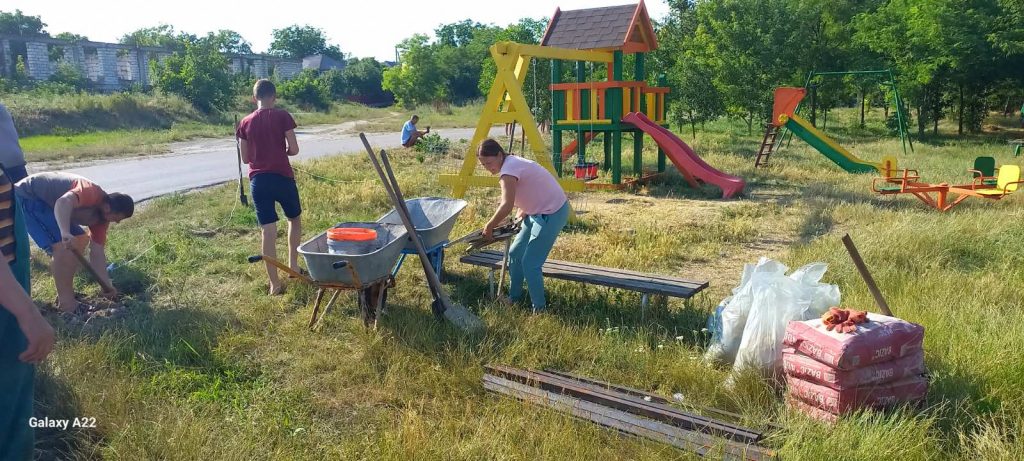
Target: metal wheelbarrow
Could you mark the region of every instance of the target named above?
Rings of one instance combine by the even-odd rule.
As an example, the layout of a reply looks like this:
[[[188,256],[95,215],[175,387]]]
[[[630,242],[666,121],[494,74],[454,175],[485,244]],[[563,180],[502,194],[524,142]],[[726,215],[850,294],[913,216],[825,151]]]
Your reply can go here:
[[[407,239],[407,232],[403,226],[384,223],[341,222],[334,227],[357,227],[375,229],[378,238],[366,247],[350,252],[333,253],[329,250],[326,231],[300,245],[298,251],[306,262],[308,273],[294,271],[283,262],[265,255],[250,256],[249,263],[264,261],[285,272],[292,277],[318,287],[311,317],[308,326],[312,329],[328,311],[343,290],[359,291],[358,299],[360,312],[365,325],[374,325],[386,303],[388,289],[395,286],[392,270],[401,254]],[[334,290],[321,316],[320,307],[324,295],[329,290]]]

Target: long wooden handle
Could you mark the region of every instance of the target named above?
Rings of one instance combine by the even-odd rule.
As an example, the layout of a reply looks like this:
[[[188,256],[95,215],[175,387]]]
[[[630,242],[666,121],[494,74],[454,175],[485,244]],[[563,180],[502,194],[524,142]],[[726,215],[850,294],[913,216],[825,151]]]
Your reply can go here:
[[[500,299],[502,294],[502,290],[506,276],[507,268],[508,270],[509,260],[510,247],[512,240],[511,236],[505,240],[504,252],[502,262],[501,272],[500,273],[499,282],[496,293],[497,298]]]
[[[421,260],[428,284],[434,298],[441,301],[443,307],[447,308],[450,302],[444,294],[442,290],[427,256],[424,248],[416,233],[415,227],[409,216],[400,190],[394,188],[395,184],[382,167],[381,162],[391,169],[383,151],[379,163],[376,155],[365,136],[362,132],[359,137],[363,143],[372,164],[379,176],[389,197],[392,201],[398,214],[406,228],[410,239],[413,243]]]
[[[875,282],[848,233],[842,239],[843,243],[860,274],[864,280],[876,303],[883,314],[892,317],[894,315]]]
[[[72,253],[85,268],[101,287],[106,292],[113,292],[115,291],[114,287],[107,283],[105,279],[100,276],[100,275],[91,264],[79,250],[68,245],[68,247]]]

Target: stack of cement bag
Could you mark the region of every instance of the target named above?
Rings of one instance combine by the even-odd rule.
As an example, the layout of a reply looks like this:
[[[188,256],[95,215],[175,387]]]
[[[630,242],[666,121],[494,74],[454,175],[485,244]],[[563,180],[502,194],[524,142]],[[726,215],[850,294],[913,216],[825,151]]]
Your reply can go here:
[[[868,314],[866,323],[860,324],[853,333],[844,333],[836,329],[829,331],[821,319],[789,322],[783,342],[783,365],[788,390],[787,400],[790,406],[819,419],[834,421],[841,415],[864,408],[878,408],[918,401],[925,397],[928,385],[925,370],[923,350],[924,327],[893,317],[876,314]]]

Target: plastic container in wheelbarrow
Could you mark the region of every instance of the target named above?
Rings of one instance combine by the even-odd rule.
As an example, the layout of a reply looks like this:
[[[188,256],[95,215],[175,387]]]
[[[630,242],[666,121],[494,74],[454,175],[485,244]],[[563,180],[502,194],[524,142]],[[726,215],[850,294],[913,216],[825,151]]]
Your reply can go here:
[[[407,239],[407,232],[405,226],[374,222],[347,222],[338,224],[333,227],[362,228],[375,230],[378,237],[361,252],[354,251],[343,254],[331,253],[326,231],[300,245],[298,251],[303,257],[312,279],[317,282],[326,282],[357,286],[362,286],[388,277],[400,256]],[[355,272],[358,278],[358,285],[352,277],[352,271],[348,266],[336,269],[332,266],[338,261],[346,261]],[[366,242],[358,242],[359,245],[366,245]]]
[[[409,210],[410,217],[425,249],[429,249],[447,240],[455,224],[456,219],[467,205],[466,200],[438,197],[425,197],[406,200],[406,206]],[[380,218],[376,222],[402,225],[402,221],[396,210],[392,210]],[[408,238],[404,248],[415,252],[416,248]]]

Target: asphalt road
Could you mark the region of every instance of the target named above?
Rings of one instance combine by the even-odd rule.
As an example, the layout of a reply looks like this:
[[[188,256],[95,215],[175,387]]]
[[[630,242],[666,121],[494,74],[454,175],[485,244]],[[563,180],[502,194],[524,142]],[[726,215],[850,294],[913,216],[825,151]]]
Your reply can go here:
[[[207,139],[176,143],[170,145],[171,153],[165,155],[120,159],[64,169],[90,179],[107,191],[125,193],[133,197],[137,202],[165,195],[224,183],[238,178],[237,157],[234,138],[222,139]],[[337,126],[314,127],[296,132],[301,152],[292,161],[342,154],[363,153],[364,147],[356,134],[338,134],[347,124]],[[394,148],[400,146],[399,132],[366,134],[373,148]],[[433,130],[438,134],[453,140],[472,138],[474,128],[451,128]],[[490,135],[495,136],[503,133],[502,127],[493,127]],[[30,172],[37,172],[33,165],[29,165]]]

